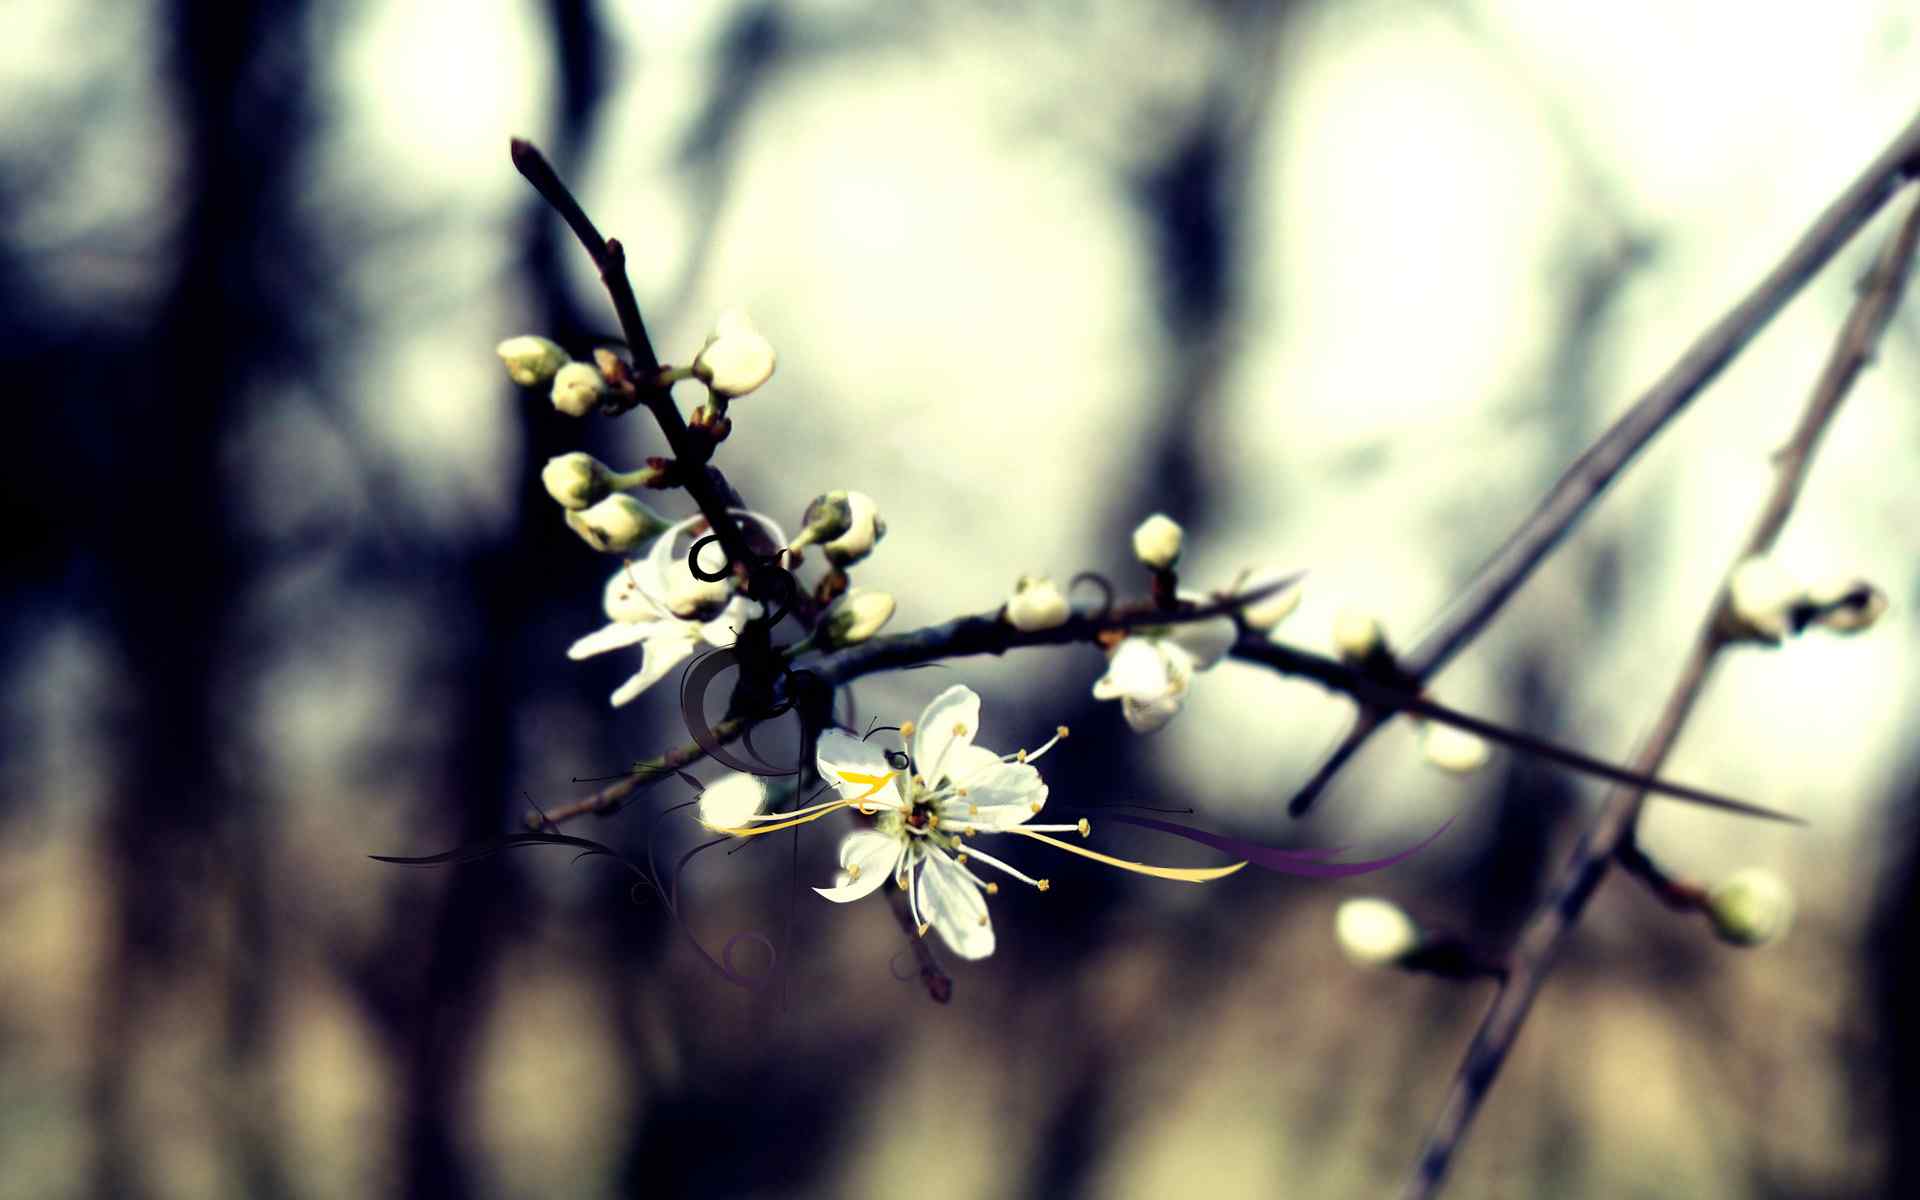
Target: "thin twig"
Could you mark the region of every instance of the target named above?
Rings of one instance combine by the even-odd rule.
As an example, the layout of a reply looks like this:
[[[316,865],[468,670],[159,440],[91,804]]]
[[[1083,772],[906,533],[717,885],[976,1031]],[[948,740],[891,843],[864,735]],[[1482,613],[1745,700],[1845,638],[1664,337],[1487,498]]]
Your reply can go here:
[[[1485,627],[1619,473],[1722,369],[1881,207],[1905,180],[1920,172],[1920,117],[1916,117],[1843,193],[1826,208],[1773,269],[1750,292],[1696,339],[1672,366],[1559,478],[1533,513],[1484,564],[1476,576],[1404,658],[1405,668],[1423,682],[1439,671]],[[1289,803],[1291,813],[1302,815],[1385,718],[1365,712]]]
[[[531,810],[524,816],[528,829],[539,829],[585,815],[609,816],[621,810],[635,793],[673,776],[680,770],[706,758],[709,751],[695,740],[654,758],[640,762],[619,779],[582,800],[544,812]],[[736,740],[747,730],[749,722],[739,719],[730,719],[713,726],[713,742],[723,745]]]
[[[634,358],[640,399],[654,417],[680,467],[679,481],[704,515],[732,564],[745,566],[751,578],[769,569],[752,551],[740,529],[728,515],[724,481],[706,464],[711,448],[697,442],[668,391],[654,383],[661,366],[650,341],[625,266],[624,249],[617,240],[602,237],[572,193],[534,144],[519,138],[511,140],[511,155],[516,168],[565,221],[592,258],[616,311],[624,337]],[[750,588],[757,595],[764,589]]]
[[[907,938],[918,967],[918,973],[927,989],[930,998],[941,1005],[950,1002],[953,989],[953,981],[940,964],[931,945],[913,919],[906,893],[898,888],[889,891],[890,909]]]
[[[1614,791],[1509,955],[1509,976],[1473,1039],[1402,1198],[1424,1200],[1438,1193],[1455,1155],[1510,1050],[1555,959],[1613,859],[1632,834],[1645,794],[1640,789],[1622,788]],[[1769,551],[1791,513],[1820,440],[1872,351],[1897,305],[1920,241],[1920,196],[1915,201],[1846,320],[1790,442],[1775,458],[1776,480],[1735,562]],[[1632,767],[1646,774],[1656,771],[1669,754],[1704,687],[1714,661],[1727,643],[1725,616],[1728,600],[1723,585],[1716,593],[1652,734]]]

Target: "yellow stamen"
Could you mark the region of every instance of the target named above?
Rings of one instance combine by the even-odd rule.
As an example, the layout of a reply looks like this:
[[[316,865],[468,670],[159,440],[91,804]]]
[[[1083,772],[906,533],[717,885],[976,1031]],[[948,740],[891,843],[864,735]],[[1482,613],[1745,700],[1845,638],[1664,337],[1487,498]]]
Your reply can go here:
[[[1123,860],[1068,843],[1034,831],[1014,827],[1004,832],[1020,834],[1068,852],[1128,871],[1170,880],[1199,883],[1226,877],[1247,866],[1245,860],[1225,867],[1209,868],[1185,868],[1163,867]]]
[[[978,804],[970,804],[968,808],[968,812],[970,816],[977,816],[980,810]]]
[[[1063,739],[1069,736],[1069,728],[1064,725],[1059,725],[1056,730],[1056,736]]]
[[[952,729],[952,733],[957,736],[966,734],[967,730],[965,724],[956,722]]]
[[[858,863],[848,864],[846,869],[850,881],[855,881],[859,879],[860,875],[860,868]]]
[[[1016,762],[1024,764],[1027,760],[1027,752],[1024,748],[1016,751]]]
[[[903,738],[912,737],[916,730],[916,726],[914,722],[910,720],[902,723],[900,731]]]
[[[988,926],[989,922],[989,917],[984,914],[979,917],[978,922],[979,926],[984,927]]]
[[[926,817],[929,830],[939,828],[939,819],[938,814],[929,812]]]
[[[968,826],[963,831],[964,836],[969,837],[975,837],[978,831],[976,827]]]
[[[821,807],[820,811],[814,812],[804,816],[769,824],[745,828],[730,828],[714,827],[716,832],[742,838],[765,835],[812,822],[840,808],[850,807],[852,801],[839,801]]]
[[[1046,879],[1040,879],[1036,881],[1036,887],[1038,891],[1043,892],[1050,890],[1050,881]]]
[[[1078,821],[1077,825],[1078,831],[1082,837],[1090,836],[1090,821],[1083,817]]]
[[[998,894],[999,886],[996,882],[988,881],[985,886],[985,893],[990,896]]]
[[[1035,814],[1041,813],[1043,806],[1043,801],[1035,801],[1030,803],[1030,811]]]
[[[880,776],[857,772],[839,772],[840,778],[849,783],[870,785],[868,790],[860,795],[849,799],[846,803],[857,804],[875,795],[895,776],[896,772],[891,770]]]
[[[923,922],[918,926],[917,935],[923,939],[930,928],[930,923]]]

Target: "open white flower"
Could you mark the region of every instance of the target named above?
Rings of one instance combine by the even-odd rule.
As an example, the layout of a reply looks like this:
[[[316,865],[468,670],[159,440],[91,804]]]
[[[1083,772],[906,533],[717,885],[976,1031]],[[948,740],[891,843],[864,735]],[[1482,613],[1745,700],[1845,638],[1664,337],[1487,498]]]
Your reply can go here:
[[[1154,732],[1168,722],[1183,708],[1193,674],[1210,668],[1224,656],[1238,633],[1230,618],[1220,617],[1151,631],[1140,630],[1122,640],[1113,653],[1106,674],[1092,686],[1095,699],[1120,699],[1128,725],[1138,733]]]
[[[1049,790],[1031,763],[1067,734],[1064,726],[1038,750],[1001,756],[975,743],[981,700],[972,690],[956,684],[935,697],[916,722],[901,726],[899,749],[889,750],[836,729],[821,734],[815,750],[821,777],[838,791],[837,799],[796,811],[755,816],[751,825],[721,831],[747,838],[792,827],[849,807],[875,818],[873,827],[848,834],[839,848],[840,873],[834,887],[814,889],[828,900],[845,903],[870,895],[892,878],[905,893],[921,935],[934,929],[957,955],[977,960],[991,955],[996,942],[985,901],[999,886],[978,876],[969,864],[976,862],[1045,892],[1050,885],[977,848],[979,834],[1019,835],[1115,867],[1168,879],[1198,883],[1232,874],[1246,863],[1219,868],[1166,868],[1118,859],[1048,836],[1055,833],[1091,833],[1087,819],[1064,825],[1029,824],[1043,809]]]
[[[616,708],[631,701],[704,644],[719,647],[731,645],[747,622],[763,614],[758,602],[735,595],[709,620],[677,616],[671,606],[669,581],[688,571],[674,544],[704,520],[694,516],[671,527],[660,536],[646,559],[626,564],[607,581],[603,604],[610,623],[574,642],[567,652],[569,659],[580,660],[612,650],[638,645],[642,652],[641,667],[613,693],[609,701]],[[764,524],[779,545],[785,538],[770,520],[758,514],[734,510]]]

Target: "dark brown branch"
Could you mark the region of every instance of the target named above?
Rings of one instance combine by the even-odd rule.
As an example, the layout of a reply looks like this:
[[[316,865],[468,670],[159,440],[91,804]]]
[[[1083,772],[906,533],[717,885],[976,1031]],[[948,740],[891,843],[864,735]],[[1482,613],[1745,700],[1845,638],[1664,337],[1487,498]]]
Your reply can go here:
[[[679,771],[706,758],[709,752],[696,741],[685,744],[654,758],[636,763],[629,773],[583,800],[545,812],[530,809],[524,819],[528,829],[540,829],[584,815],[609,816],[623,809],[634,794],[675,775]],[[713,727],[714,740],[721,746],[735,741],[746,732],[749,722],[731,718]]]
[[[1508,1054],[1553,963],[1615,855],[1631,838],[1645,793],[1637,788],[1615,789],[1509,955],[1509,977],[1477,1031],[1403,1196],[1407,1200],[1423,1200],[1438,1193],[1457,1151]],[[1770,550],[1798,498],[1818,443],[1876,344],[1899,301],[1920,240],[1920,200],[1916,199],[1846,321],[1790,442],[1776,457],[1776,479],[1734,563]],[[1723,618],[1728,604],[1724,586],[1718,589],[1651,736],[1633,764],[1633,770],[1651,774],[1665,761],[1703,689],[1715,659],[1727,643]],[[1914,139],[1918,123],[1896,145],[1896,149]]]
[[[1265,590],[1172,614],[1146,606],[1128,606],[1102,616],[1078,616],[1053,629],[1019,632],[995,614],[976,614],[908,633],[875,639],[822,657],[807,668],[834,687],[873,673],[975,654],[1001,654],[1020,647],[1099,642],[1110,630],[1187,623],[1221,616],[1271,589]],[[1611,781],[1630,784],[1684,800],[1750,816],[1799,823],[1800,818],[1638,772],[1632,772],[1581,753],[1440,705],[1418,694],[1371,677],[1339,661],[1247,634],[1232,647],[1233,656],[1291,675],[1307,678],[1382,710],[1410,712]]]
[[[1750,292],[1696,339],[1672,366],[1561,476],[1529,517],[1487,561],[1470,584],[1406,656],[1405,667],[1421,680],[1430,679],[1484,628],[1619,473],[1722,369],[1881,207],[1903,182],[1920,171],[1920,117],[1916,117],[1840,196],[1829,205],[1772,270]],[[1294,815],[1303,814],[1384,719],[1366,712],[1289,803]]]
[[[667,389],[655,383],[661,367],[649,338],[625,266],[624,249],[616,239],[603,238],[549,162],[531,142],[516,138],[511,141],[511,156],[517,169],[561,216],[591,256],[616,311],[623,335],[634,358],[638,397],[654,417],[682,469],[678,479],[704,515],[732,564],[745,565],[751,578],[770,569],[753,554],[738,525],[727,514],[727,486],[713,469],[702,469],[711,453],[711,444],[694,437]],[[752,594],[768,594],[765,589],[750,587]]]

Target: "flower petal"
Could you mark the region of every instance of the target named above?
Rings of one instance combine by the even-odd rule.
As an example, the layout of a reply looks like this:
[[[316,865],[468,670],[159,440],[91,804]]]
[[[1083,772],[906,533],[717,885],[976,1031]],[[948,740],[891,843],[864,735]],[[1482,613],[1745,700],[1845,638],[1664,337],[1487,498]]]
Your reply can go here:
[[[927,855],[917,882],[922,913],[950,949],[962,958],[976,960],[990,956],[996,946],[985,900],[980,888],[956,862],[944,852],[934,851]]]
[[[822,779],[836,787],[842,797],[873,806],[897,808],[905,805],[897,786],[898,774],[888,763],[881,747],[874,743],[857,739],[839,729],[830,729],[821,734],[816,744],[816,764]],[[878,782],[883,780],[895,785],[890,787]]]
[[[764,611],[759,603],[740,596],[734,596],[718,616],[700,626],[699,635],[707,644],[719,647],[732,646],[737,640],[739,632],[751,621],[761,616]]]
[[[649,622],[669,616],[663,602],[665,588],[658,575],[646,561],[624,563],[609,579],[603,591],[603,608],[610,620],[617,622]]]
[[[693,643],[675,630],[650,637],[643,645],[642,667],[614,692],[610,702],[615,708],[626,704],[664,676],[692,653]]]
[[[1026,763],[1002,763],[996,759],[988,768],[970,773],[965,782],[966,795],[951,798],[941,806],[941,821],[965,822],[987,832],[1003,830],[1023,823],[1035,815],[1037,805],[1044,805],[1049,790],[1035,768]]]
[[[1194,669],[1204,671],[1216,664],[1232,646],[1237,636],[1236,627],[1230,618],[1219,617],[1176,627],[1167,640],[1191,656]]]
[[[1110,661],[1106,675],[1093,686],[1095,699],[1134,698],[1145,701],[1165,695],[1172,686],[1167,658],[1153,641],[1142,637],[1128,637],[1121,642]]]
[[[912,739],[913,770],[933,784],[953,768],[947,757],[953,749],[971,745],[979,726],[980,700],[977,694],[963,685],[953,685],[934,698],[923,711]]]
[[[1148,733],[1156,731],[1166,725],[1182,709],[1183,697],[1180,693],[1171,693],[1154,700],[1143,702],[1130,697],[1123,698],[1123,714],[1130,727],[1137,733]]]
[[[860,830],[848,835],[841,843],[839,857],[843,871],[851,877],[848,883],[829,888],[813,888],[818,894],[837,903],[845,903],[865,897],[881,887],[893,874],[904,846],[900,839],[874,830]]]
[[[624,648],[643,641],[655,633],[655,622],[633,623],[616,621],[576,640],[567,650],[567,658],[575,660],[580,660],[612,650]]]

